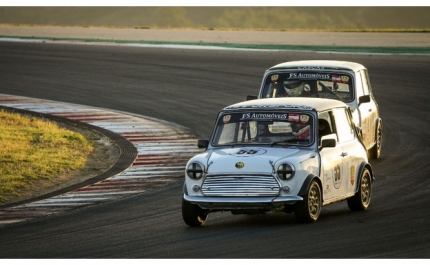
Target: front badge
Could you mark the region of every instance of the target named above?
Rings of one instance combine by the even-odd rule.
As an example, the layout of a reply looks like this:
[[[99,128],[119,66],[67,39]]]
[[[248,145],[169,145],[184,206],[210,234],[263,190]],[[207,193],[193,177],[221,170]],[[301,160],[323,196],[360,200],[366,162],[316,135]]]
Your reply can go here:
[[[244,163],[242,162],[237,162],[235,165],[236,168],[240,169],[244,167]]]

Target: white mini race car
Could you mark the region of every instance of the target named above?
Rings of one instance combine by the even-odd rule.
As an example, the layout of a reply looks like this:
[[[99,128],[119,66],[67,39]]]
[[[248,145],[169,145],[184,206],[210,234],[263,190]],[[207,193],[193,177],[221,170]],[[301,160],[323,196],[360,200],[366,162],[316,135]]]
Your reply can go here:
[[[209,213],[217,211],[230,211],[234,214],[260,214],[272,211],[294,213],[297,220],[304,223],[316,221],[320,214],[322,206],[345,200],[352,211],[360,211],[369,208],[372,193],[373,171],[368,161],[365,147],[359,137],[348,105],[337,100],[309,98],[285,98],[276,98],[251,100],[229,106],[223,109],[218,115],[213,133],[210,140],[198,140],[198,146],[207,150],[191,158],[186,165],[182,204],[182,214],[184,222],[190,226],[203,226]]]
[[[382,119],[380,118],[378,106],[374,97],[367,69],[363,65],[353,62],[325,60],[308,60],[306,61],[294,61],[282,63],[271,67],[265,71],[258,96],[248,95],[246,99],[284,97],[306,97],[327,98],[339,100],[347,104],[351,109],[354,122],[360,129],[360,136],[368,152],[368,158],[380,158],[382,146]]]

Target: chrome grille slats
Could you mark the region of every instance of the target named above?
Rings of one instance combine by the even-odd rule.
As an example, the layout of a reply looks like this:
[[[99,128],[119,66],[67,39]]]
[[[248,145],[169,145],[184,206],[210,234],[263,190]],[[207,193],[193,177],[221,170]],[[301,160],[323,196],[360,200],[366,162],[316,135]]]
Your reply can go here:
[[[205,196],[275,196],[279,194],[279,190],[280,186],[277,181],[273,176],[269,175],[207,175],[203,183],[202,187],[202,191]]]

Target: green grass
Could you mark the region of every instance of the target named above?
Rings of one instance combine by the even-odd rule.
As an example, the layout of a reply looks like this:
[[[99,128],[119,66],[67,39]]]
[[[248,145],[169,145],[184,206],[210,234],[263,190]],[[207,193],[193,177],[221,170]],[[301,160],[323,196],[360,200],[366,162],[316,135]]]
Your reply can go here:
[[[15,113],[10,113],[0,109],[0,201],[5,202],[9,196],[20,196],[20,190],[31,188],[33,181],[41,179],[51,179],[61,174],[67,174],[74,170],[83,168],[87,160],[87,156],[93,151],[93,145],[82,134],[60,127],[55,123],[49,121],[45,121],[39,118],[29,117]]]

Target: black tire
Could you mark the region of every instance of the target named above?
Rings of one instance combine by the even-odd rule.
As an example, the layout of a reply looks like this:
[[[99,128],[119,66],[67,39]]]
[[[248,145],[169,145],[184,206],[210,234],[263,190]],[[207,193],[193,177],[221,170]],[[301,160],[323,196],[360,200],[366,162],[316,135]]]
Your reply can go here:
[[[382,144],[382,124],[383,123],[379,122],[375,133],[376,140],[375,144],[369,151],[369,158],[371,159],[375,159],[379,158],[381,154]]]
[[[347,200],[348,206],[349,207],[351,211],[361,211],[366,210],[369,206],[371,200],[372,190],[372,178],[370,172],[367,168],[365,168],[362,173],[359,180],[358,185],[358,190],[355,195]]]
[[[307,192],[302,201],[296,203],[294,212],[297,220],[301,223],[310,223],[315,222],[318,218],[320,214],[322,206],[322,202],[321,191],[320,187],[314,179],[310,184]]]
[[[189,202],[183,199],[182,200],[182,215],[184,222],[188,225],[192,227],[203,226],[207,219],[208,214],[202,209],[197,205],[189,203]]]

